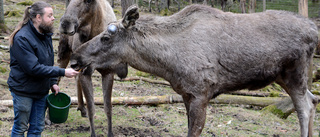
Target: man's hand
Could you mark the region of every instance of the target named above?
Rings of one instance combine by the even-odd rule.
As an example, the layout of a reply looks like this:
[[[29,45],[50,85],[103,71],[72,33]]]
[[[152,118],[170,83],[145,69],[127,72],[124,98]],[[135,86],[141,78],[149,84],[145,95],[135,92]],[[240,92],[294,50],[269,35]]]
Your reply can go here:
[[[65,69],[65,75],[67,78],[71,78],[74,77],[79,74],[79,72],[74,70],[75,69],[70,68],[66,68],[68,69]]]
[[[55,93],[55,95],[59,94],[57,93],[60,92],[60,89],[58,85],[56,84],[55,84],[51,87],[51,91]]]

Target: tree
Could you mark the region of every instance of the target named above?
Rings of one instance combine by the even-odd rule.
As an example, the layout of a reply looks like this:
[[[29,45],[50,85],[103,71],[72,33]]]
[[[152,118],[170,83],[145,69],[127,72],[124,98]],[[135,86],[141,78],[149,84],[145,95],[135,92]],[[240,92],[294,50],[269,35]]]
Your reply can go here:
[[[242,13],[246,13],[245,5],[246,1],[247,0],[240,0],[240,8]]]
[[[4,12],[4,7],[3,9],[4,4],[3,0],[0,0],[0,31],[1,33],[10,34],[10,32],[9,28],[5,25]]]
[[[114,8],[114,0],[111,0],[111,7]]]
[[[226,11],[226,8],[227,0],[221,0],[221,9],[224,11]]]
[[[266,0],[263,0],[263,11],[266,11]]]
[[[166,9],[170,10],[169,9],[170,4],[170,0],[161,0],[161,5],[160,3],[161,7],[160,5],[161,9],[161,10]]]
[[[134,4],[135,4],[135,1],[133,0],[121,0],[122,13],[122,17],[123,17],[125,13],[128,8],[129,7]]]
[[[248,11],[248,13],[254,13],[255,11],[256,4],[256,0],[249,0],[248,8],[249,6]]]
[[[299,0],[299,14],[304,15],[302,16],[308,17],[308,0]]]

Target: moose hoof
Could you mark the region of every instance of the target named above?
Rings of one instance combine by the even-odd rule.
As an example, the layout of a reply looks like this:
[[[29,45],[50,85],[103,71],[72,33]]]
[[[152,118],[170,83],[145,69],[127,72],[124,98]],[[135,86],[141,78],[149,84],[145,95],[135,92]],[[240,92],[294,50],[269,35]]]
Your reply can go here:
[[[81,116],[83,117],[87,117],[87,113],[85,108],[81,108],[83,109],[79,108],[76,110],[80,111],[79,110],[81,111]]]

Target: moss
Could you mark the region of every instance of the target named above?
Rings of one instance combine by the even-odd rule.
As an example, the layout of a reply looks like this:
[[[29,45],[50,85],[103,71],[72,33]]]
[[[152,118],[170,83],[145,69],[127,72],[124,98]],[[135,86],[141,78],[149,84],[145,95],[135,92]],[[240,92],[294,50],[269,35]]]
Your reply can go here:
[[[311,89],[312,93],[316,95],[320,95],[320,82],[313,82],[312,84],[312,88]]]
[[[6,17],[22,17],[22,14],[21,16],[20,11],[14,10],[10,11],[6,11],[5,13]]]
[[[316,112],[320,112],[320,106],[319,103],[316,107]]]
[[[160,15],[163,16],[169,16],[173,14],[173,12],[172,12],[166,8],[166,9],[160,11]]]
[[[136,74],[137,76],[144,77],[149,77],[151,75],[149,73],[141,72],[142,71],[137,71]]]
[[[268,92],[270,90],[268,89],[272,87],[269,86],[267,86],[263,88],[262,87],[261,91]]]
[[[33,4],[33,1],[29,0],[25,0],[27,1],[23,1],[16,4],[19,5],[21,5],[28,6]]]
[[[280,97],[279,92],[277,91],[272,90],[269,95],[269,97]]]
[[[279,92],[283,90],[281,86],[275,83],[273,83],[261,89],[263,91],[264,91],[273,92],[271,91]]]
[[[141,84],[141,80],[137,80],[135,81],[132,82],[137,85]]]
[[[271,84],[273,88],[277,91],[282,91],[283,90],[281,86],[275,83],[273,83]]]
[[[271,112],[272,113],[283,119],[285,119],[291,114],[289,113],[290,114],[283,113],[279,108],[278,110],[276,105],[270,105],[266,107],[261,110],[263,113]]]
[[[7,69],[3,67],[0,67],[0,72],[3,73],[7,72]]]
[[[115,14],[121,14],[121,12],[119,10],[115,9],[113,10]]]

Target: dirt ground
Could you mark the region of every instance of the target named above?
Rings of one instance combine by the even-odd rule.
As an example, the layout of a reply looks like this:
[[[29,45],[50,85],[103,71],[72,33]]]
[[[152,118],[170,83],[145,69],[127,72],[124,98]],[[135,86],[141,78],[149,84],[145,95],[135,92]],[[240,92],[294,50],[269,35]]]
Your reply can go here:
[[[253,136],[271,136],[275,137],[282,136],[300,136],[298,120],[296,113],[291,114],[287,119],[281,119],[274,115],[260,111],[263,108],[249,105],[214,104],[210,104],[207,109],[207,118],[206,123],[201,135],[205,137],[238,136],[242,137]],[[175,104],[166,104],[150,106],[146,105],[113,105],[113,131],[115,136],[120,137],[128,136],[133,137],[160,137],[165,136],[176,137],[187,136],[188,125],[185,107],[182,103]],[[45,130],[42,135],[50,137],[63,136],[63,137],[76,136],[85,137],[90,136],[89,122],[88,118],[81,117],[79,112],[76,106],[71,106],[68,119],[65,123],[46,125]],[[169,86],[149,83],[142,81],[121,81],[115,80],[113,88],[113,97],[157,96],[166,95],[174,95],[176,94]],[[0,137],[5,137],[10,136],[11,128],[13,124],[13,111],[12,107],[6,107],[0,106]],[[107,122],[102,105],[96,105],[95,112],[96,113],[94,122],[97,135],[102,137],[107,135]],[[10,60],[8,49],[0,49],[0,81],[6,81],[8,77],[10,68],[8,63]],[[59,85],[61,90],[72,97],[76,97],[76,90],[75,79],[71,78],[63,78]],[[93,76],[94,94],[95,97],[102,97],[102,93],[101,78],[96,71]],[[161,78],[129,68],[129,73],[128,77],[146,77],[155,80],[162,80]],[[0,83],[0,100],[11,100],[12,98],[7,87]],[[317,111],[314,123],[313,136],[319,136],[320,122],[320,115]],[[63,1],[47,1],[57,5],[57,14],[60,15],[63,13]],[[0,40],[0,45],[8,45],[8,40]],[[54,45],[55,53],[57,53],[58,41],[54,41]],[[319,84],[314,83],[315,90],[318,90]],[[57,22],[60,19],[56,17]]]

